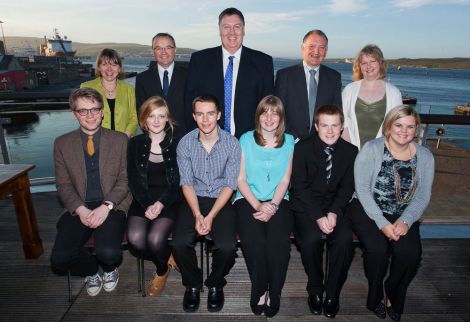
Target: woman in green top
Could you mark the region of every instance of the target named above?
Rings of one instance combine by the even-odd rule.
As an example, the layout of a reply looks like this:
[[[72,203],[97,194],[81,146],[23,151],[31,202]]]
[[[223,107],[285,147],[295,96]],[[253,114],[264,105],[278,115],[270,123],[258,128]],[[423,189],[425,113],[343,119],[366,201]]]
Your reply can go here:
[[[125,133],[129,137],[133,136],[136,132],[137,126],[135,91],[133,86],[122,81],[124,74],[121,59],[116,51],[112,49],[104,48],[97,57],[96,64],[95,79],[81,84],[80,88],[87,87],[96,89],[103,96],[104,109],[104,113],[102,125],[103,127]]]
[[[386,113],[394,107],[402,104],[402,96],[398,88],[391,84],[384,81],[387,68],[383,54],[379,47],[375,45],[366,45],[358,54],[355,59],[353,66],[353,82],[347,85],[342,92],[342,103],[345,120],[344,129],[342,137],[356,146],[360,149],[366,142],[382,135],[382,123]]]

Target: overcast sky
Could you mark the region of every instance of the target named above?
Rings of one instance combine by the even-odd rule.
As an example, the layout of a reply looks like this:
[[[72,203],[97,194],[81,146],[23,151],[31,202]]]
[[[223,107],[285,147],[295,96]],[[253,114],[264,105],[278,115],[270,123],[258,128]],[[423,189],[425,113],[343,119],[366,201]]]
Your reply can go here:
[[[115,0],[91,0],[69,1],[47,0],[0,0],[0,19],[3,23],[5,36],[16,36],[51,37],[53,28],[58,28],[61,34],[76,42],[94,43],[111,42],[149,44],[154,34],[158,32],[169,32],[176,38],[177,46],[200,49],[219,45],[218,26],[218,14],[227,7],[235,6],[244,13],[246,24],[244,45],[263,51],[276,57],[296,58],[300,56],[300,40],[309,29],[322,29],[329,38],[328,58],[353,57],[361,47],[368,43],[375,43],[382,49],[386,58],[451,57],[470,57],[470,0],[297,0],[240,0],[236,1],[213,0],[173,1],[153,0],[127,1]]]

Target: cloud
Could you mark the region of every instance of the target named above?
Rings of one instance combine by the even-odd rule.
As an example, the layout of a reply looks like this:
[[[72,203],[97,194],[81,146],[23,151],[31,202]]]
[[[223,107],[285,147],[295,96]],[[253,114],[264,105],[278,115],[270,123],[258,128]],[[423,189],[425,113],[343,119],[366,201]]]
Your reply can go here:
[[[291,23],[296,21],[300,21],[306,18],[309,18],[315,15],[319,14],[320,10],[299,10],[295,11],[282,12],[252,13],[248,13],[245,15],[246,25],[246,29],[250,31],[250,33],[265,33],[274,32],[279,30],[285,28],[285,23]]]
[[[413,9],[428,5],[449,5],[453,4],[470,5],[470,0],[394,0],[390,1],[393,6],[400,8],[409,9]]]
[[[332,0],[330,4],[327,5],[327,10],[334,14],[352,14],[363,11],[364,10],[368,8],[368,7],[365,0]]]

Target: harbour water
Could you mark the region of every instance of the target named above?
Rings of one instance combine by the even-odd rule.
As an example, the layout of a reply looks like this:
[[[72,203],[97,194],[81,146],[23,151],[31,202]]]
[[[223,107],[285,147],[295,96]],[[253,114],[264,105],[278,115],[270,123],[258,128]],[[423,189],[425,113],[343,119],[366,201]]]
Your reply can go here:
[[[58,136],[76,128],[77,124],[69,110],[30,112],[20,118],[15,117],[12,125],[7,126],[8,142],[12,163],[35,163],[36,167],[30,174],[32,178],[54,177],[52,153],[54,139]],[[421,68],[403,67],[399,70],[390,66],[386,80],[399,87],[402,93],[417,98],[418,102],[416,109],[422,113],[443,114],[452,114],[456,104],[467,104],[470,100],[470,71]],[[470,128],[466,126],[445,126],[446,133],[444,139],[470,150]],[[124,58],[125,71],[141,72],[146,69],[151,58]],[[352,65],[347,63],[326,63],[331,67],[339,71],[342,75],[342,82],[344,86],[351,81]],[[279,60],[274,61],[275,71],[298,62],[293,60]],[[131,83],[135,84],[135,77],[125,80]],[[433,135],[435,131],[432,129],[429,134]]]

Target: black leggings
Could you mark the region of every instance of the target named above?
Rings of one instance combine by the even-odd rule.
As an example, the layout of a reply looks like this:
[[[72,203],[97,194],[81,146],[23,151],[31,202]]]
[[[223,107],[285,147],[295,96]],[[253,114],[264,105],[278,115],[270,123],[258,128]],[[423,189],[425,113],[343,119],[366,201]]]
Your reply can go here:
[[[167,217],[158,217],[152,220],[145,217],[134,216],[130,216],[128,222],[127,233],[128,241],[134,250],[138,252],[138,256],[151,260],[156,265],[157,275],[161,276],[165,274],[168,268],[167,263],[170,256],[171,252],[168,242],[168,238],[172,232],[174,221]]]

